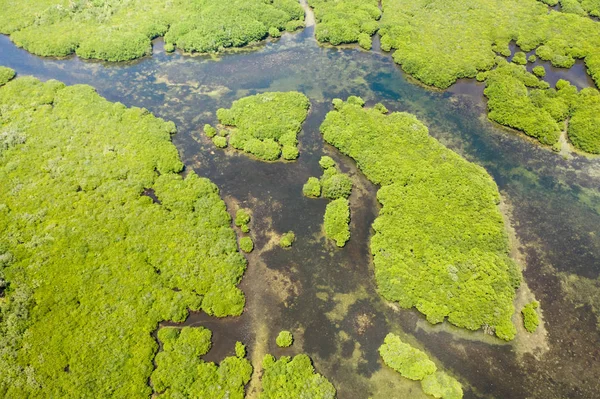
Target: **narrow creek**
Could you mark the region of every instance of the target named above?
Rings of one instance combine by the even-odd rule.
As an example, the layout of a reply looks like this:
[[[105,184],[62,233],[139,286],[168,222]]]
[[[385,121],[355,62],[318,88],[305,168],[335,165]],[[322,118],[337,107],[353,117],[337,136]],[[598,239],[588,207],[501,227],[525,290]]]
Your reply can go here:
[[[237,205],[253,209],[252,235],[257,249],[249,257],[248,270],[241,285],[247,297],[247,309],[240,318],[216,319],[200,313],[190,315],[185,325],[203,325],[213,331],[213,347],[205,359],[215,362],[232,353],[236,339],[247,343],[254,363],[266,352],[279,356],[305,352],[313,358],[316,368],[336,385],[339,398],[425,398],[418,383],[402,379],[381,363],[377,350],[387,332],[394,331],[425,350],[463,383],[466,398],[595,398],[600,390],[600,332],[592,305],[573,295],[563,282],[567,276],[583,281],[600,278],[600,158],[587,158],[570,153],[567,158],[541,147],[523,135],[491,124],[486,118],[481,84],[462,80],[445,93],[433,92],[412,83],[386,53],[349,48],[337,49],[317,46],[312,26],[299,33],[288,35],[250,51],[215,58],[164,53],[161,40],[155,42],[153,56],[132,63],[114,64],[81,61],[75,57],[60,60],[35,57],[15,47],[8,38],[0,35],[0,64],[16,69],[18,74],[61,80],[68,84],[88,83],[109,100],[146,108],[158,116],[175,121],[179,130],[173,139],[187,168],[209,178],[218,185],[230,211]],[[430,326],[417,311],[395,309],[377,295],[369,249],[370,227],[378,211],[375,188],[356,168],[354,162],[323,142],[318,129],[334,98],[360,95],[370,105],[382,101],[390,110],[413,112],[429,127],[432,135],[450,148],[487,169],[499,186],[520,245],[517,256],[522,260],[526,282],[542,306],[543,331],[534,336],[521,335],[509,345],[479,332],[466,332],[447,325]],[[240,154],[218,150],[201,133],[203,124],[216,122],[215,111],[244,96],[260,92],[298,90],[310,97],[312,107],[300,137],[300,159],[291,163],[261,163]],[[326,201],[302,197],[302,186],[309,176],[320,176],[318,160],[323,153],[331,156],[352,176],[358,188],[352,195],[351,239],[345,248],[339,250],[326,243],[321,230]],[[297,342],[289,349],[276,348],[275,335],[284,328],[293,331]],[[293,230],[298,238],[292,249],[284,250],[275,245],[278,234]],[[259,388],[254,379],[249,388],[249,397],[256,397]],[[576,67],[571,73],[575,82],[585,82]]]

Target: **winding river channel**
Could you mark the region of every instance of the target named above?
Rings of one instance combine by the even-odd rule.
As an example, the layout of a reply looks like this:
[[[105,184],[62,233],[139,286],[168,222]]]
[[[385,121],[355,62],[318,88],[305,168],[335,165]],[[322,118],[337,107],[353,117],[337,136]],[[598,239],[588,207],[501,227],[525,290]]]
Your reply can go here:
[[[83,61],[75,57],[57,60],[37,57],[15,47],[6,36],[0,36],[0,64],[15,69],[19,75],[32,75],[42,80],[57,79],[69,84],[89,84],[109,100],[140,107],[177,124],[178,132],[173,139],[187,168],[216,182],[231,211],[237,204],[252,209],[254,216],[251,228],[257,249],[249,256],[249,266],[241,286],[247,297],[247,309],[240,318],[216,319],[199,313],[190,315],[185,325],[203,325],[213,330],[213,346],[206,359],[216,361],[231,353],[236,340],[247,342],[252,362],[259,361],[266,352],[279,356],[305,352],[313,359],[316,369],[336,386],[339,398],[425,398],[418,382],[405,380],[382,364],[377,350],[387,332],[394,331],[413,344],[427,351],[436,362],[462,382],[466,398],[599,398],[600,385],[600,158],[589,158],[569,152],[557,154],[516,132],[498,127],[487,120],[482,85],[474,81],[460,81],[444,93],[424,88],[405,75],[386,52],[360,50],[356,47],[328,48],[317,45],[311,27],[246,51],[215,58],[165,53],[161,41],[155,41],[153,55],[133,63],[113,64]],[[502,207],[512,227],[514,255],[524,269],[525,284],[518,294],[517,311],[525,301],[535,298],[541,303],[542,326],[534,335],[528,335],[521,326],[514,342],[506,343],[480,332],[467,332],[445,324],[430,326],[417,311],[397,309],[377,295],[369,249],[370,227],[378,211],[376,188],[357,170],[354,162],[323,142],[318,127],[331,107],[331,99],[359,95],[370,105],[381,101],[389,110],[415,113],[429,128],[434,137],[469,160],[485,167],[497,183],[503,198]],[[300,158],[295,162],[262,163],[237,153],[217,149],[201,132],[203,124],[216,122],[215,110],[247,95],[267,91],[301,91],[311,99],[311,111],[300,135]],[[350,200],[352,208],[351,239],[344,249],[334,248],[324,239],[321,226],[327,200],[302,197],[302,187],[308,177],[322,174],[317,160],[324,154],[331,155],[358,184]],[[580,87],[593,85],[579,64],[569,71],[552,69],[547,79],[570,78]],[[284,350],[276,347],[274,337],[283,328],[294,332],[297,344]],[[276,246],[276,235],[293,229],[298,239],[289,251]],[[250,397],[256,396],[259,388],[255,377],[248,388]],[[518,313],[514,320],[520,327]]]

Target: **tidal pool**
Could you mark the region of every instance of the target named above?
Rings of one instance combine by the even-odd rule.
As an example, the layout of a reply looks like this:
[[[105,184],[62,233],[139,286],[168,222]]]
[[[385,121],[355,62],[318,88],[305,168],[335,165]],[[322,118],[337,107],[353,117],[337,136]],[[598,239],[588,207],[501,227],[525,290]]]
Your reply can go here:
[[[159,40],[155,42],[153,56],[130,63],[116,64],[82,61],[74,57],[58,60],[35,57],[15,47],[6,36],[0,37],[0,64],[15,69],[19,75],[33,75],[43,80],[57,79],[69,84],[91,84],[107,99],[146,108],[158,116],[174,121],[179,128],[174,140],[188,169],[216,182],[231,211],[236,203],[253,211],[251,231],[256,247],[241,285],[247,297],[247,308],[240,318],[220,319],[192,313],[184,325],[203,325],[213,331],[213,347],[205,359],[215,361],[232,354],[236,339],[248,344],[250,359],[255,363],[267,352],[279,356],[304,352],[313,358],[317,370],[336,386],[339,398],[425,398],[418,383],[405,380],[382,364],[377,350],[390,330],[426,351],[463,384],[466,398],[596,398],[600,396],[600,309],[594,308],[600,289],[593,288],[600,275],[600,158],[589,158],[573,154],[556,154],[520,134],[494,125],[486,119],[482,85],[471,80],[459,82],[445,92],[430,91],[416,84],[396,66],[389,55],[378,51],[366,52],[353,47],[340,49],[319,47],[313,37],[313,27],[251,50],[214,58],[165,53]],[[518,313],[514,319],[520,330],[516,340],[508,344],[480,332],[467,332],[446,324],[430,326],[416,310],[397,310],[377,295],[369,250],[370,226],[378,212],[377,187],[367,181],[351,160],[324,143],[318,129],[334,98],[358,94],[370,105],[381,101],[390,111],[411,111],[428,126],[432,135],[450,148],[487,169],[499,186],[515,235],[515,255],[525,269],[524,276],[531,293],[520,293],[520,298],[530,294],[540,301],[543,325],[535,336],[524,333]],[[299,137],[300,158],[295,162],[262,163],[237,153],[217,149],[201,132],[204,123],[216,123],[215,111],[250,93],[297,90],[311,98],[311,111]],[[352,176],[357,187],[351,198],[351,239],[342,250],[325,241],[322,231],[322,220],[327,200],[303,198],[302,187],[308,177],[322,174],[317,160],[324,154],[330,155]],[[294,332],[295,344],[289,349],[275,346],[276,333],[285,329]],[[277,236],[291,229],[298,239],[288,251],[277,246]],[[589,295],[574,295],[568,281],[584,281],[590,289]],[[248,389],[250,398],[258,395],[257,372]],[[589,84],[575,68],[572,76],[580,88]],[[562,69],[552,74],[563,78],[570,75]]]

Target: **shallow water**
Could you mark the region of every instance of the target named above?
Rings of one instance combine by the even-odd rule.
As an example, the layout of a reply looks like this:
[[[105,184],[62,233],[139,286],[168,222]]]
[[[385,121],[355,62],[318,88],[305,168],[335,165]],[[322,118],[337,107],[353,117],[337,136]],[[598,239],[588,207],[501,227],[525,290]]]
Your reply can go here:
[[[236,339],[248,344],[249,356],[258,360],[265,353],[280,355],[307,352],[314,360],[317,369],[335,384],[339,398],[424,398],[417,383],[402,379],[382,365],[376,350],[389,330],[402,334],[405,339],[425,350],[463,383],[466,398],[595,398],[600,396],[600,334],[591,305],[573,300],[560,282],[562,274],[597,279],[600,273],[600,158],[590,159],[573,154],[567,160],[518,133],[498,127],[486,120],[481,84],[463,80],[444,93],[433,92],[409,82],[387,53],[361,51],[355,48],[335,49],[318,47],[310,28],[247,52],[222,56],[220,60],[165,53],[159,40],[155,44],[153,56],[131,63],[114,65],[71,58],[60,60],[37,58],[13,46],[7,37],[0,37],[0,64],[14,68],[18,74],[92,85],[107,99],[145,108],[179,125],[174,140],[187,167],[217,183],[231,210],[235,203],[252,209],[254,216],[251,227],[256,249],[249,257],[249,267],[241,285],[247,296],[247,309],[240,318],[221,320],[193,313],[184,324],[205,326],[213,330],[213,347],[205,359],[215,362],[232,353]],[[429,127],[432,135],[464,157],[485,167],[495,179],[505,201],[511,206],[511,219],[521,246],[525,280],[542,307],[546,340],[541,332],[532,337],[522,333],[509,345],[479,332],[466,332],[447,325],[429,326],[417,311],[393,309],[377,295],[368,246],[371,224],[377,214],[376,187],[367,182],[351,160],[323,142],[318,129],[334,98],[352,95],[362,96],[369,105],[382,101],[390,110],[414,112]],[[272,90],[302,90],[312,101],[311,111],[300,136],[300,159],[291,163],[263,163],[234,152],[219,150],[200,134],[203,124],[216,122],[215,110],[245,95]],[[332,156],[352,175],[357,187],[351,199],[352,211],[351,240],[341,251],[326,243],[320,231],[326,200],[304,198],[300,190],[308,177],[322,174],[317,161],[324,153]],[[294,332],[296,343],[289,349],[277,349],[274,338],[282,328]],[[294,230],[298,239],[290,250],[279,249],[275,235]],[[580,70],[564,74],[578,82]],[[548,350],[531,348],[541,341]]]

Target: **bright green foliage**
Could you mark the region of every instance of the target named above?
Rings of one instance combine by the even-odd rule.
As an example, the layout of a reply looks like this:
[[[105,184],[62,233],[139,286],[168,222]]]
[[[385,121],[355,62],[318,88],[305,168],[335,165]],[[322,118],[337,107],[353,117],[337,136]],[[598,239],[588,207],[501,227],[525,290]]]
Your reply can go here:
[[[9,34],[14,43],[37,55],[46,56],[64,56],[74,53],[83,58],[91,58],[112,61],[123,61],[138,58],[151,53],[151,38],[164,36],[166,51],[172,51],[176,47],[188,52],[215,52],[232,47],[240,47],[265,38],[271,28],[282,31],[290,22],[303,26],[304,13],[297,1],[291,0],[264,1],[260,0],[226,0],[217,2],[208,0],[80,0],[76,1],[52,0],[0,0],[0,33]]]
[[[254,248],[254,244],[251,238],[247,236],[241,238],[240,241],[239,245],[241,250],[246,253],[251,253]]]
[[[436,365],[429,358],[426,353],[415,348],[408,344],[403,342],[400,338],[392,333],[390,333],[385,337],[384,344],[379,348],[379,352],[385,364],[401,374],[404,377],[413,380],[421,380],[426,376],[435,373],[437,369]]]
[[[315,372],[310,358],[303,353],[292,358],[283,355],[278,361],[271,355],[266,355],[263,360],[262,391],[260,395],[260,399],[288,399],[295,398],[318,399],[334,399],[336,395],[336,391],[332,384],[323,376]]]
[[[546,75],[546,71],[544,67],[540,65],[533,67],[532,71],[534,75],[540,78],[542,78]]]
[[[379,111],[383,114],[387,114],[389,112],[387,108],[381,103],[377,103],[376,105],[375,103],[374,109],[378,110]]]
[[[251,216],[248,210],[246,209],[241,208],[236,211],[235,221],[235,225],[239,227],[246,225],[250,222],[251,218]]]
[[[416,307],[431,323],[439,323],[447,317],[452,324],[474,330],[486,325],[494,328],[498,336],[507,340],[513,339],[516,330],[510,319],[514,312],[513,299],[520,280],[520,273],[509,255],[508,240],[502,216],[498,209],[499,196],[497,186],[483,168],[468,162],[429,136],[427,128],[412,115],[405,113],[383,114],[377,110],[338,101],[337,110],[329,113],[320,128],[325,140],[353,159],[369,180],[382,186],[376,196],[383,207],[373,225],[375,232],[371,244],[379,292],[388,300],[396,301],[404,308]]]
[[[303,194],[308,197],[320,197],[321,193],[321,187],[319,179],[315,177],[309,177],[308,181],[304,184],[303,189]]]
[[[575,147],[590,153],[600,153],[600,93],[595,88],[587,88],[578,93],[576,87],[563,80],[559,80],[555,89],[550,89],[548,84],[526,71],[525,67],[508,63],[504,60],[498,59],[498,68],[478,75],[479,80],[487,79],[484,93],[488,99],[489,118],[499,123],[522,131],[548,145],[555,145],[558,141],[566,119],[570,117],[568,127],[568,136]]]
[[[215,128],[208,124],[205,124],[203,129],[207,137],[212,138],[216,136],[217,135],[217,131]]]
[[[527,60],[529,63],[533,63],[537,60],[537,56],[533,54],[531,55],[527,58]]]
[[[236,357],[240,358],[244,358],[246,355],[246,348],[244,344],[238,341],[235,345],[235,351]]]
[[[292,345],[293,341],[293,336],[291,332],[287,331],[281,331],[278,335],[276,339],[276,344],[280,347],[288,347]]]
[[[230,145],[235,148],[251,154],[262,160],[273,161],[279,159],[283,149],[283,158],[289,160],[298,158],[297,143],[297,136],[306,117],[311,103],[306,96],[298,92],[269,92],[246,97],[234,102],[229,110],[221,108],[217,112],[217,116],[222,124],[234,127],[230,135]]]
[[[370,49],[370,38],[378,29],[378,25],[377,20],[381,17],[381,12],[378,7],[378,0],[341,0],[337,1],[319,0],[309,0],[308,3],[314,10],[315,17],[317,24],[315,32],[316,39],[320,42],[327,42],[334,45],[359,42],[364,47],[368,39]]]
[[[220,136],[214,136],[212,139],[213,144],[217,147],[220,148],[226,148],[228,144],[227,139],[226,137]]]
[[[454,378],[442,371],[439,370],[426,376],[421,381],[421,387],[425,393],[436,398],[447,399],[463,399],[463,394],[462,385]]]
[[[506,56],[510,55],[509,42],[514,39],[523,51],[528,52],[535,49],[538,57],[551,62],[555,67],[571,67],[577,59],[584,59],[591,76],[600,84],[600,24],[590,18],[570,13],[549,11],[547,6],[536,0],[383,0],[383,14],[380,32],[382,50],[398,49],[392,57],[405,71],[424,83],[445,89],[460,78],[475,77],[478,72],[494,68],[496,52]],[[598,10],[598,1],[584,0],[581,7],[594,2]]]
[[[539,320],[538,315],[536,310],[539,306],[539,303],[537,301],[533,301],[524,307],[521,312],[522,313],[524,326],[527,331],[531,333],[535,332],[539,324]]]
[[[289,231],[281,236],[279,243],[279,245],[283,248],[290,248],[295,240],[295,235],[293,231]]]
[[[325,169],[334,168],[336,167],[336,163],[335,162],[331,157],[327,156],[322,156],[319,161],[319,164],[321,168],[325,170]]]
[[[281,37],[281,32],[278,28],[274,27],[270,27],[268,31],[269,35],[274,38],[278,38]]]
[[[240,230],[244,233],[248,233],[250,230],[249,226],[246,224],[244,224],[240,226]]]
[[[244,386],[249,382],[253,370],[252,365],[244,356],[226,357],[219,366],[211,362],[206,364],[199,356],[205,355],[211,347],[211,332],[203,327],[185,327],[181,329],[173,327],[166,327],[159,330],[158,337],[163,345],[163,350],[157,354],[155,359],[156,367],[151,377],[151,383],[158,397],[173,398],[193,397],[198,398],[230,398],[244,399]],[[236,354],[238,351],[239,341],[236,345]]]
[[[6,67],[0,66],[0,86],[2,86],[14,78],[15,74],[15,71],[11,69]]]
[[[578,98],[572,103],[573,107],[573,113],[569,122],[568,129],[568,136],[573,145],[578,148],[589,153],[600,154],[600,94],[597,89],[587,88],[580,91]]]
[[[350,238],[349,221],[350,223],[350,212],[348,199],[343,198],[335,199],[327,205],[324,218],[325,234],[327,238],[335,241],[338,247],[343,247]]]
[[[175,125],[155,117],[146,110],[106,101],[90,87],[81,85],[69,87],[52,79],[43,83],[31,77],[13,79],[0,88],[0,242],[0,275],[10,285],[0,303],[0,397],[12,398],[35,397],[120,397],[127,398],[148,397],[152,391],[147,382],[153,369],[152,361],[157,345],[151,334],[162,320],[184,321],[190,308],[220,317],[241,314],[245,303],[244,295],[237,287],[246,267],[246,260],[237,250],[236,236],[230,225],[231,219],[215,185],[192,172],[184,179],[178,174],[183,167],[171,138]],[[142,194],[145,188],[153,188],[160,204]]]
[[[371,37],[369,34],[363,32],[358,35],[358,43],[360,47],[366,50],[370,50],[372,46],[372,42]]]
[[[333,200],[341,198],[348,198],[350,195],[353,187],[352,180],[345,174],[339,172],[335,169],[331,168],[335,173],[324,173],[321,179],[322,195],[324,197]]]
[[[525,53],[521,52],[516,52],[512,60],[512,62],[519,65],[523,65],[527,64],[527,58]]]

